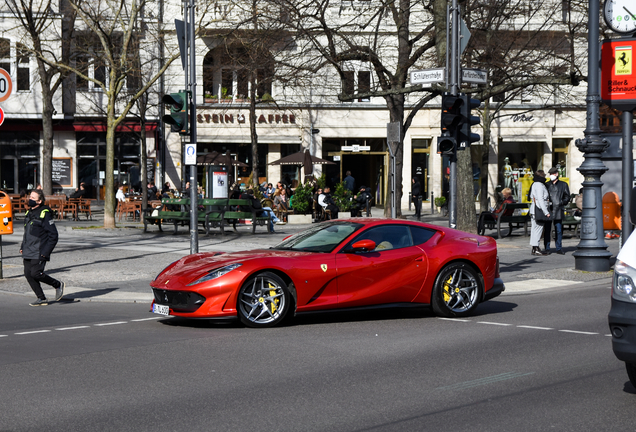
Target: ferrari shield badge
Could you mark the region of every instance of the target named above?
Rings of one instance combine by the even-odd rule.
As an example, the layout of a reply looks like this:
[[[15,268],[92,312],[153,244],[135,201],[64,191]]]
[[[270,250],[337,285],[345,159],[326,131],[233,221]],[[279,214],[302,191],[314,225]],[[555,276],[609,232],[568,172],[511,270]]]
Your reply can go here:
[[[321,264],[321,268],[323,272],[326,272],[328,268],[327,264]]]

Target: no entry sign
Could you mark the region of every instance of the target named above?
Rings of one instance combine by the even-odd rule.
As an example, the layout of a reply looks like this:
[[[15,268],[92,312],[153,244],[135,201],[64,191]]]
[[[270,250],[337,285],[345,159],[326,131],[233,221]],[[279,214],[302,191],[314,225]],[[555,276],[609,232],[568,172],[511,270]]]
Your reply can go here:
[[[605,40],[602,45],[601,64],[601,97],[604,103],[613,108],[623,111],[631,111],[636,109],[636,66],[633,64],[636,59],[636,38]]]

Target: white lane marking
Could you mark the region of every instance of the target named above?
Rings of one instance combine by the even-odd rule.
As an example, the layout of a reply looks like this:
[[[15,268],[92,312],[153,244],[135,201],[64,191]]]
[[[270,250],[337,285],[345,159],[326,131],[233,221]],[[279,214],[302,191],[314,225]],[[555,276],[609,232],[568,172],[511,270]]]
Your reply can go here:
[[[555,330],[552,328],[543,327],[524,325],[517,325],[518,328],[523,328],[541,330]]]
[[[557,331],[561,332],[577,334],[588,335],[598,335],[601,333],[595,332],[590,332],[562,329]],[[515,325],[515,327],[520,328],[524,328],[542,330],[556,330],[553,328],[543,327],[523,325]],[[482,324],[502,326],[513,326],[513,324],[492,322],[478,321],[477,324]],[[443,320],[452,321],[467,322],[471,322],[471,320],[460,319],[454,318],[444,318],[438,317],[438,319]],[[605,336],[611,336],[610,334]]]
[[[0,339],[2,337],[8,337],[8,335],[0,335]]]
[[[503,323],[491,322],[485,322],[481,321],[476,323],[481,324],[494,325],[499,326],[511,326],[512,324]]]
[[[90,328],[90,326],[76,326],[74,327],[57,328],[54,330],[62,331],[69,330],[82,329],[86,328]]]
[[[136,319],[130,320],[133,322],[140,322],[144,321],[153,320],[161,319],[163,317],[149,317],[151,318]]]
[[[568,333],[580,334],[589,335],[597,335],[600,333],[594,332],[589,332],[570,330],[559,330],[557,331]]]
[[[470,388],[493,383],[510,379],[517,378],[529,375],[534,374],[534,372],[523,373],[515,372],[510,372],[494,376],[482,378],[474,380],[462,382],[447,386],[439,387],[438,386],[437,390],[458,390]]]
[[[95,324],[92,325],[96,326],[107,326],[112,325],[125,324],[128,322],[124,321],[122,321],[118,322],[103,323]]]
[[[13,334],[17,335],[25,335],[41,333],[46,333],[52,331],[50,330],[40,330],[36,331],[32,331],[15,333]]]

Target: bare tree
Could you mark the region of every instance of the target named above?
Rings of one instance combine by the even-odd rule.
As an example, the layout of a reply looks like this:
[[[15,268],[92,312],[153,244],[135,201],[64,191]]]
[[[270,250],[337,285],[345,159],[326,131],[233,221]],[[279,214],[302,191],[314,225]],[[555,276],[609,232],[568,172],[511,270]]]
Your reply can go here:
[[[569,90],[585,78],[583,72],[586,62],[585,54],[576,50],[585,44],[587,19],[585,14],[587,3],[582,0],[568,0],[557,4],[550,0],[494,0],[489,2],[476,2],[468,7],[467,17],[472,34],[466,57],[468,64],[490,71],[489,84],[484,88],[469,90],[474,98],[484,101],[485,105],[481,111],[484,145],[479,147],[481,151],[481,209],[487,208],[488,188],[488,171],[489,155],[493,150],[491,129],[493,122],[508,114],[503,111],[514,103],[529,111],[556,107],[568,103]],[[458,216],[458,228],[473,232],[476,227],[475,210],[470,209]],[[472,173],[467,164],[460,172],[459,183],[465,185],[472,184]],[[472,188],[463,188],[464,194],[457,199],[462,203],[472,203]],[[533,93],[533,105],[521,106],[521,95]]]
[[[37,65],[38,74],[42,92],[42,118],[43,136],[42,159],[42,186],[45,194],[52,195],[53,117],[55,111],[54,98],[68,73],[59,66],[70,64],[70,42],[72,38],[75,19],[75,11],[68,8],[68,4],[64,1],[59,2],[60,11],[57,3],[50,0],[39,1],[35,0],[7,0],[7,6],[20,25],[26,32],[23,47],[18,54],[24,56],[34,55]]]
[[[145,94],[179,55],[175,53],[169,56],[161,65],[155,64],[148,79],[132,91],[128,91],[127,81],[138,64],[137,60],[146,56],[153,56],[147,50],[151,51],[156,48],[156,44],[147,42],[143,49],[139,49],[141,33],[145,26],[156,25],[154,32],[144,32],[144,36],[151,34],[159,36],[163,33],[162,23],[145,20],[142,12],[146,6],[145,0],[134,0],[130,2],[122,0],[115,0],[80,2],[76,0],[70,0],[70,7],[75,11],[84,28],[77,30],[74,48],[78,55],[74,66],[55,62],[45,59],[46,62],[75,74],[78,80],[100,90],[97,94],[93,93],[94,102],[101,105],[106,118],[106,161],[104,227],[115,228],[114,168],[115,130],[129,115],[137,100]],[[79,102],[89,103],[86,99]]]

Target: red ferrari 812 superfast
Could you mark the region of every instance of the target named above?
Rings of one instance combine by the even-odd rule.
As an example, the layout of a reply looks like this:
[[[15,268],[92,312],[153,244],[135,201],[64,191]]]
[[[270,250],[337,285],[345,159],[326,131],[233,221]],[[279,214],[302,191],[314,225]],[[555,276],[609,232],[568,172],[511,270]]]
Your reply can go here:
[[[193,254],[176,261],[163,270],[151,284],[154,294],[152,312],[162,315],[195,318],[238,318],[246,325],[252,327],[270,327],[297,313],[384,306],[430,305],[437,316],[458,317],[469,315],[479,303],[499,295],[504,289],[503,281],[499,278],[497,247],[494,239],[447,228],[411,221],[387,219],[356,218],[324,222],[288,237],[273,248],[232,253],[214,252]]]

